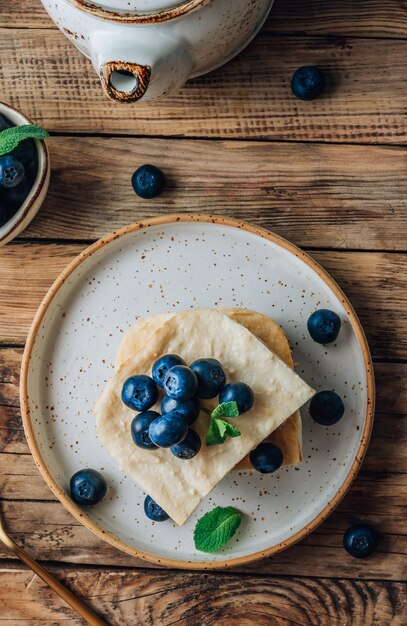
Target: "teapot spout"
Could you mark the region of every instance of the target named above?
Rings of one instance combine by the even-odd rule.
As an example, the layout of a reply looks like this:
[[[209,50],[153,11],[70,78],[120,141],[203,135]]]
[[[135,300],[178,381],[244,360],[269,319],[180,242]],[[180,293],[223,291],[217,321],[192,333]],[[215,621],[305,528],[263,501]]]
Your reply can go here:
[[[90,42],[90,54],[93,65],[100,78],[103,90],[108,98],[119,103],[133,103],[141,100],[156,100],[180,88],[191,75],[193,63],[188,47],[185,42],[162,36],[152,37],[149,31],[148,38],[141,31],[136,38],[130,30],[126,35],[103,31],[92,34]]]
[[[108,61],[102,64],[99,68],[102,87],[108,98],[120,103],[131,103],[140,100],[146,93],[151,77],[151,67],[147,65],[143,65],[122,61]]]

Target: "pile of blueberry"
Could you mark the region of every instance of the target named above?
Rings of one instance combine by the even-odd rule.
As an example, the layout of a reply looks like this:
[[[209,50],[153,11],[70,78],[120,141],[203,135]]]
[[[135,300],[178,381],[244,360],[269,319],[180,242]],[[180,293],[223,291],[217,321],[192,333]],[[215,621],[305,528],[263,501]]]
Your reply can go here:
[[[35,142],[31,139],[25,139],[9,154],[0,156],[0,227],[4,225],[14,215],[24,202],[30,191],[36,178],[38,167],[38,157]],[[0,113],[0,132],[14,125]]]

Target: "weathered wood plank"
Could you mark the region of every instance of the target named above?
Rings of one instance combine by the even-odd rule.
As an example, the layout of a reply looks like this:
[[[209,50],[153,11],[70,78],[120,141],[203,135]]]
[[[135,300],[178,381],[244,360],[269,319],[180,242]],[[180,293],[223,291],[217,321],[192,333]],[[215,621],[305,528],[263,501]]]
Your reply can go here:
[[[248,626],[253,624],[287,626],[316,624],[324,626],[403,626],[406,606],[403,584],[397,582],[333,580],[329,579],[260,577],[256,575],[241,577],[225,574],[211,575],[174,572],[169,580],[167,573],[150,570],[87,570],[83,568],[75,571],[65,568],[52,568],[54,575],[78,595],[85,598],[111,625],[131,624],[135,626],[170,626],[175,623],[180,626]],[[83,624],[50,589],[28,570],[3,567],[0,571],[0,604],[2,608],[0,623],[10,626],[26,626],[70,623],[79,626]]]
[[[335,35],[377,37],[407,37],[407,5],[405,0],[368,0],[356,2],[352,0],[344,0],[340,3],[323,0],[276,0],[273,10],[263,29],[263,32],[294,34]],[[14,0],[12,5],[6,2],[0,3],[0,27],[12,28],[53,28],[55,27],[40,3],[29,0]]]
[[[121,107],[105,99],[90,63],[57,31],[42,29],[37,30],[3,29],[0,34],[0,90],[10,102],[51,131],[118,132],[126,134],[192,136],[279,139],[332,142],[401,143],[407,139],[406,109],[407,89],[405,66],[407,42],[369,39],[305,38],[274,36],[262,36],[225,68],[191,82],[178,94],[156,104],[133,107]],[[329,87],[324,97],[312,102],[302,102],[293,97],[290,91],[291,76],[297,66],[303,64],[318,64],[325,69]],[[242,97],[242,76],[245,76],[245,96]]]
[[[83,138],[53,137],[49,141],[53,171],[50,190],[44,207],[22,237],[80,239],[93,239],[103,236],[108,228],[112,230],[137,220],[174,211],[197,213],[211,212],[254,221],[258,224],[282,234],[300,246],[319,246],[323,240],[324,247],[407,250],[407,151],[403,148],[352,146],[344,145],[172,140],[116,138]],[[142,163],[158,164],[166,173],[169,179],[166,191],[154,200],[144,201],[135,195],[130,183],[132,173]],[[78,144],[81,156],[78,160]]]
[[[407,346],[406,318],[407,314],[407,255],[397,253],[327,252],[317,252],[311,253],[333,276],[349,297],[360,316],[369,340],[373,356],[379,358],[405,358]],[[33,244],[10,244],[0,251],[0,309],[3,313],[0,319],[0,343],[16,343],[24,341],[36,309],[50,284],[71,259],[83,249],[83,245]]]

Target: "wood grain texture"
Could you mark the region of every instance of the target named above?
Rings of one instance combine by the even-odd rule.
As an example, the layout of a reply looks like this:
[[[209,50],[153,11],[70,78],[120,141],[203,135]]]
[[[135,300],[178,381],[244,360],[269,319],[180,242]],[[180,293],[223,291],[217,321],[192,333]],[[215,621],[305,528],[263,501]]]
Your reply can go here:
[[[407,101],[407,79],[405,69],[407,42],[386,40],[261,36],[226,67],[191,82],[179,93],[159,103],[124,108],[105,99],[90,63],[56,30],[1,29],[0,34],[0,91],[8,101],[51,131],[112,132],[127,134],[277,139],[332,142],[400,144],[407,139],[406,109]],[[325,96],[313,102],[301,102],[290,93],[290,82],[293,71],[302,64],[318,64],[326,71],[328,86]],[[245,97],[242,99],[242,77],[245,77]]]
[[[262,32],[324,35],[328,34],[352,36],[396,37],[407,38],[407,4],[405,0],[364,0],[356,2],[352,0],[344,0],[340,3],[323,0],[276,0],[271,14],[264,27]],[[0,2],[0,27],[12,28],[54,28],[53,23],[48,16],[39,1],[35,2],[28,0],[14,0],[12,4],[5,2]]]
[[[73,137],[53,137],[48,140],[52,166],[52,179],[47,199],[36,218],[22,236],[34,238],[95,239],[105,235],[107,227],[112,230],[141,219],[173,212],[216,213],[255,222],[289,239],[298,245],[309,247],[321,245],[321,234],[326,247],[407,250],[407,152],[406,148],[344,145],[214,141],[202,141],[120,138],[81,138],[80,143],[81,158],[78,160],[78,139]],[[134,170],[143,163],[152,163],[162,168],[168,179],[166,191],[156,199],[145,201],[135,195],[130,182]]]
[[[323,626],[403,626],[406,606],[402,583],[302,578],[284,579],[271,577],[261,578],[255,575],[242,577],[222,574],[208,576],[204,574],[172,573],[170,580],[167,574],[158,571],[96,570],[81,569],[76,572],[53,567],[52,572],[73,591],[88,599],[92,605],[112,625],[159,626],[252,626],[291,626],[309,624]],[[10,626],[31,626],[69,623],[78,626],[82,624],[43,583],[27,571],[2,567],[0,571],[0,605],[2,609],[0,623]],[[19,601],[11,603],[10,598],[15,592]]]
[[[371,253],[334,251],[330,252],[314,251],[311,255],[325,267],[344,290],[355,307],[367,334],[373,356],[377,358],[405,358],[407,347],[407,256],[399,253]],[[36,309],[52,282],[71,259],[83,250],[83,245],[75,244],[64,245],[58,244],[12,244],[0,249],[0,309],[2,313],[0,320],[0,343],[20,343],[24,341]]]

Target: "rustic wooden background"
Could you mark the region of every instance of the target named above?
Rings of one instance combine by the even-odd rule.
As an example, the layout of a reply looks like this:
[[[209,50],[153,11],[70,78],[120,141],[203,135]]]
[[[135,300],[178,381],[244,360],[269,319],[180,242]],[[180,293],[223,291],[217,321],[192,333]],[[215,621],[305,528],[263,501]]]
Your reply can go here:
[[[118,107],[104,100],[91,66],[52,25],[38,0],[0,0],[0,98],[20,109],[51,132],[52,181],[47,201],[27,232],[0,251],[0,503],[12,536],[78,594],[85,597],[113,625],[171,625],[382,626],[407,624],[406,592],[407,372],[407,1],[395,0],[277,0],[272,15],[254,43],[226,67],[188,84],[181,93],[156,106]],[[24,437],[19,410],[18,383],[22,347],[34,312],[53,279],[84,246],[117,227],[139,219],[172,211],[213,212],[246,219],[275,231],[303,247],[328,269],[347,293],[364,324],[374,358],[377,381],[377,411],[371,447],[357,481],[336,512],[319,529],[295,547],[265,561],[227,573],[194,573],[158,570],[113,549],[76,522],[49,491],[33,463]],[[8,626],[81,624],[80,620],[46,587],[0,546],[0,623]],[[322,99],[306,104],[290,96],[289,82],[294,69],[303,64],[318,64],[325,69],[330,87]],[[380,549],[367,560],[352,559],[341,547],[343,531],[351,524],[362,520],[372,523],[381,533]],[[136,167],[148,161],[162,167],[169,176],[168,190],[156,200],[143,202],[133,194],[129,178]]]

